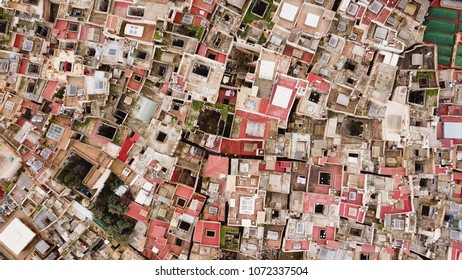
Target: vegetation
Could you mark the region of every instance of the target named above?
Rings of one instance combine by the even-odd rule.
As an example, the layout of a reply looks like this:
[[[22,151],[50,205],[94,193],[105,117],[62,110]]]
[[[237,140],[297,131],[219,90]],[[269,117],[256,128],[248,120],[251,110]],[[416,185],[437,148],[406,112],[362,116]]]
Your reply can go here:
[[[76,154],[72,154],[67,158],[68,162],[61,170],[57,178],[58,181],[66,186],[74,189],[78,189],[85,188],[82,182],[83,180],[91,169],[93,165],[82,158]]]
[[[265,34],[261,34],[261,35],[258,41],[258,44],[263,45],[265,43],[266,43],[267,40],[265,36],[263,35]]]
[[[198,100],[193,100],[192,102],[192,106],[193,110],[198,111],[200,111],[201,110],[203,106],[203,102],[197,101]]]
[[[429,97],[437,96],[438,94],[438,89],[428,89],[430,90],[426,90],[426,95]]]
[[[10,188],[13,184],[7,181],[3,181],[1,185],[2,190],[6,193],[7,193],[12,189]]]
[[[231,251],[238,251],[239,249],[239,230],[238,228],[223,226],[222,228],[221,226],[220,237],[220,248]]]
[[[108,235],[123,244],[127,244],[129,236],[133,230],[135,225],[135,221],[125,216],[129,208],[130,198],[126,196],[122,197],[117,196],[114,192],[123,183],[115,174],[111,173],[111,174],[105,183],[103,188],[91,210],[93,212],[95,220],[105,229]]]
[[[55,97],[60,98],[58,99],[62,99],[64,96],[65,89],[66,88],[63,87],[59,88],[55,95]]]
[[[7,20],[9,19],[9,17],[7,13],[6,14],[5,9],[1,8],[0,9],[0,19]]]
[[[253,6],[255,5],[256,1],[250,6],[241,24],[245,24],[250,23],[254,21],[262,19],[267,22],[268,23],[270,23],[272,19],[272,14],[276,11],[277,7],[278,6],[274,5],[272,0],[268,0],[270,1],[266,1],[269,5],[269,6],[266,10],[264,15],[263,18],[261,18],[258,16],[252,13]]]
[[[204,26],[196,25],[187,25],[185,26],[180,26],[178,32],[182,35],[184,35],[190,37],[194,37],[198,39],[200,41],[204,32],[205,28]]]
[[[163,32],[162,31],[158,31],[156,30],[153,36],[153,39],[156,40],[160,40],[162,37]]]

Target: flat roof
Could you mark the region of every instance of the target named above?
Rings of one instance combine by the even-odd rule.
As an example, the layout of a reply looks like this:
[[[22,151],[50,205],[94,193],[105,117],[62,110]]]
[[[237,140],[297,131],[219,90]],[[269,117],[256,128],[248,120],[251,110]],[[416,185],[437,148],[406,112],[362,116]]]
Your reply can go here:
[[[136,114],[136,118],[143,121],[143,122],[148,123],[150,122],[153,114],[157,107],[157,104],[153,101],[145,97],[141,97],[141,100],[139,108],[137,113]]]
[[[255,198],[253,197],[242,196],[240,197],[239,208],[239,214],[246,214],[253,215],[255,211]]]
[[[337,98],[336,103],[343,106],[347,107],[349,105],[349,101],[350,101],[349,97],[344,94],[340,93]]]
[[[400,115],[389,115],[387,119],[387,127],[392,130],[400,131],[402,127],[402,116]]]
[[[296,6],[288,3],[284,3],[281,10],[280,15],[280,17],[291,22],[294,21],[296,15],[298,11],[299,7]]]
[[[0,241],[14,253],[14,254],[19,255],[24,249],[33,239],[35,237],[35,233],[17,218],[16,217],[4,230],[0,235]]]
[[[265,124],[263,123],[258,122],[248,121],[246,127],[246,135],[250,136],[259,137],[264,137],[265,133]]]
[[[135,25],[131,24],[126,24],[124,31],[124,34],[127,35],[138,37],[142,37],[143,36],[144,26]]]
[[[443,130],[444,134],[444,138],[451,139],[462,139],[462,123],[452,122],[446,122],[445,121]]]
[[[305,20],[305,25],[312,27],[317,27],[320,17],[319,15],[311,14],[313,13],[308,13]]]
[[[273,78],[274,71],[275,67],[275,62],[273,61],[261,60],[260,65],[258,77],[261,79],[272,80]]]
[[[272,102],[271,104],[285,109],[286,108],[288,107],[292,94],[292,89],[278,85],[276,88],[273,98]]]

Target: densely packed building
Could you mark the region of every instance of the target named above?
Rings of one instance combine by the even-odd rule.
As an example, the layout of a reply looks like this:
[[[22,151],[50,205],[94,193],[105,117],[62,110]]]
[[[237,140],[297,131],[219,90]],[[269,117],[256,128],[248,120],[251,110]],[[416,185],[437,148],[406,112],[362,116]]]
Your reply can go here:
[[[0,0],[0,256],[5,259],[197,259],[353,259],[357,260],[424,259],[462,259],[462,35],[462,5],[459,1],[389,0]]]

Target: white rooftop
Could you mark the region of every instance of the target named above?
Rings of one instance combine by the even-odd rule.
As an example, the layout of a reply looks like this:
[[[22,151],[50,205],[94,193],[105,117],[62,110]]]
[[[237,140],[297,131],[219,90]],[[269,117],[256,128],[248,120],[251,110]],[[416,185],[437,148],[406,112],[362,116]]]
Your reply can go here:
[[[277,87],[274,94],[273,99],[271,104],[285,109],[286,108],[288,108],[289,102],[291,98],[292,94],[292,89],[281,86],[277,86]]]
[[[144,28],[145,27],[136,25],[130,24],[126,24],[124,32],[125,35],[128,35],[138,37],[142,37],[143,35]]]
[[[249,121],[247,122],[246,131],[246,135],[250,136],[259,137],[264,137],[265,129],[265,124],[263,123]]]
[[[14,253],[14,254],[19,255],[24,249],[33,239],[35,237],[35,233],[31,230],[23,223],[17,218],[14,219],[4,230],[0,235],[0,241]]]
[[[255,198],[251,197],[249,197],[241,196],[240,199],[239,210],[239,214],[248,214],[253,215],[255,210]]]
[[[349,97],[344,94],[340,93],[337,98],[337,99],[336,103],[343,106],[347,107],[349,104]]]
[[[273,78],[274,70],[275,66],[275,62],[273,61],[261,60],[260,65],[259,72],[259,76],[257,76],[261,79],[272,80]]]
[[[314,14],[308,13],[305,20],[305,25],[312,27],[317,27],[320,17],[320,16]]]
[[[444,134],[444,138],[449,139],[462,139],[462,123],[450,122],[446,122],[445,121],[443,130]]]
[[[284,19],[292,22],[295,18],[298,11],[299,7],[296,6],[288,3],[284,3],[281,10],[280,15],[280,17]]]
[[[417,54],[412,54],[411,61],[412,61],[411,64],[415,66],[418,66],[423,65],[423,54],[415,53]]]

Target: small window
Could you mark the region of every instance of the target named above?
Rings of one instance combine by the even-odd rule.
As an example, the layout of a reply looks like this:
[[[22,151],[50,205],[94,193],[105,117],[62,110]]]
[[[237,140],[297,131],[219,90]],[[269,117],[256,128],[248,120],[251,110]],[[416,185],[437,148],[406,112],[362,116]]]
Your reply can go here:
[[[193,20],[194,17],[191,15],[184,15],[182,21],[185,24],[192,24]]]
[[[11,101],[6,101],[5,106],[4,104],[4,108],[10,111],[12,111],[14,107],[15,103],[14,103]]]
[[[191,229],[191,224],[188,224],[190,223],[184,221],[180,221],[179,226],[179,228],[185,231],[189,231],[190,227]]]
[[[131,170],[129,168],[125,167],[122,172],[123,177],[124,176],[128,176],[131,172]]]
[[[157,136],[156,139],[158,141],[162,143],[164,143],[167,137],[167,134],[163,132],[160,131]]]
[[[430,212],[430,208],[431,209],[429,206],[423,205],[421,209],[421,215],[425,216],[429,216]]]
[[[53,123],[50,126],[46,135],[46,137],[56,141],[58,141],[60,140],[62,135],[64,131],[64,129],[60,126]]]
[[[68,96],[72,96],[76,95],[77,91],[77,86],[75,85],[68,85],[67,88],[67,94]]]
[[[319,234],[319,238],[323,240],[325,240],[327,237],[327,230],[321,229],[323,230],[320,230]]]
[[[77,23],[69,23],[69,25],[68,30],[70,31],[77,32],[78,30],[79,24]]]
[[[141,82],[142,78],[142,76],[135,74],[134,76],[134,80],[138,82]]]
[[[147,56],[147,52],[142,51],[138,51],[136,56],[138,59],[145,60]]]
[[[353,201],[356,200],[357,193],[355,192],[349,192],[348,197],[348,199]]]
[[[95,90],[102,91],[100,90],[104,90],[105,86],[104,88],[105,84],[103,80],[96,80],[95,83]]]
[[[213,41],[213,45],[216,47],[219,47],[221,44],[222,40],[220,36],[216,36]]]
[[[330,186],[331,184],[331,173],[327,172],[320,172],[319,175],[319,184],[324,185]]]
[[[183,48],[184,46],[184,42],[185,44],[184,40],[178,39],[173,39],[172,44],[172,46],[178,47],[179,48]]]
[[[28,66],[28,73],[34,74],[38,74],[39,72],[40,66],[38,64],[30,63]]]
[[[145,13],[145,8],[143,7],[129,6],[127,11],[127,15],[133,17],[143,18]]]
[[[206,237],[213,238],[216,236],[216,232],[212,230],[206,230]]]
[[[210,208],[209,206],[208,212],[209,214],[216,215],[218,214],[218,208],[213,206],[211,206]]]
[[[299,221],[296,225],[296,233],[299,234],[304,234],[305,230],[304,223],[300,222]]]
[[[179,197],[177,200],[176,205],[180,207],[184,207],[185,206],[187,201],[183,198]]]
[[[315,213],[318,214],[323,214],[325,209],[325,206],[321,204],[317,204],[316,206],[315,204]]]
[[[196,63],[193,68],[192,72],[195,74],[205,77],[208,77],[210,69],[208,66],[201,64]]]
[[[35,88],[35,83],[29,83],[27,86],[26,92],[29,93],[33,93]]]
[[[33,41],[29,40],[24,40],[23,44],[22,49],[29,52],[32,51],[33,45]]]
[[[108,49],[108,55],[113,56],[115,56],[117,54],[117,50],[112,48]]]
[[[213,2],[213,0],[201,0],[204,2],[208,4],[212,4]]]

